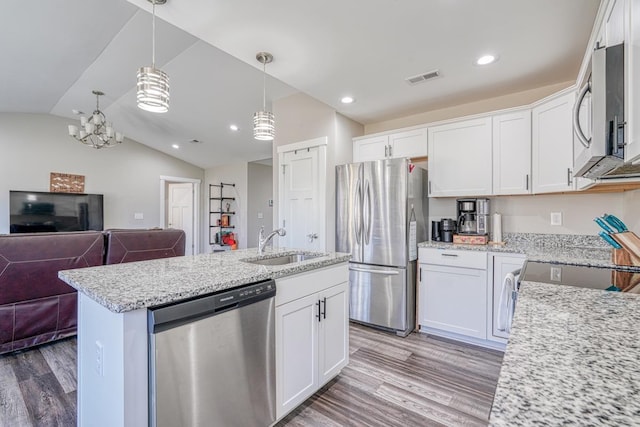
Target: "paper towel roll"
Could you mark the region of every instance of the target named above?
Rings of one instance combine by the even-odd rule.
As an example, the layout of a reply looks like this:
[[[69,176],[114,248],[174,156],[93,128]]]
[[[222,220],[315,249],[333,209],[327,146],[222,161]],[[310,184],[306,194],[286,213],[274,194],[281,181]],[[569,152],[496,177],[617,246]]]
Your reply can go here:
[[[492,224],[493,234],[493,239],[491,239],[495,242],[502,242],[502,218],[501,214],[497,213],[494,213],[493,218]]]

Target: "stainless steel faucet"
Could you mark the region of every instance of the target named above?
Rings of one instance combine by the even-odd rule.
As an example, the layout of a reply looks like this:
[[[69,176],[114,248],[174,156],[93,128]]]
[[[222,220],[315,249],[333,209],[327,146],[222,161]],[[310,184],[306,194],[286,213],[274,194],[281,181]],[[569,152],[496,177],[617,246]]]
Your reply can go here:
[[[287,231],[283,228],[277,229],[271,232],[264,238],[264,227],[261,227],[259,232],[258,239],[258,255],[263,255],[264,248],[267,244],[276,234],[280,236],[285,236]]]

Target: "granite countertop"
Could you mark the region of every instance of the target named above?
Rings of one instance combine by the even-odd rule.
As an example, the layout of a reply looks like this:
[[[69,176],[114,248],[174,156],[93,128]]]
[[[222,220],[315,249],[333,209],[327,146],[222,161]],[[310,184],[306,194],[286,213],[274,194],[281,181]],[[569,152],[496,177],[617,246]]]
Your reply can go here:
[[[345,262],[350,259],[350,254],[340,253],[324,253],[319,257],[286,265],[266,266],[242,262],[241,259],[257,259],[257,248],[249,249],[128,263],[59,271],[59,278],[113,312],[120,313],[155,306],[231,288],[249,283],[267,279],[274,279]],[[265,257],[290,254],[298,251],[283,248],[265,250]],[[315,252],[301,251],[308,254]]]
[[[511,333],[502,367],[490,418],[490,426],[567,425],[585,426],[606,425],[627,426],[640,425],[640,297],[636,295],[524,281],[521,286]]]
[[[582,235],[558,235],[523,233],[506,233],[505,244],[469,245],[428,241],[419,243],[417,247],[456,250],[466,250],[509,253],[518,253],[526,255],[527,259],[532,261],[563,264],[582,265],[586,266],[638,270],[640,267],[629,267],[613,265],[611,258],[611,247],[605,246],[598,236]]]

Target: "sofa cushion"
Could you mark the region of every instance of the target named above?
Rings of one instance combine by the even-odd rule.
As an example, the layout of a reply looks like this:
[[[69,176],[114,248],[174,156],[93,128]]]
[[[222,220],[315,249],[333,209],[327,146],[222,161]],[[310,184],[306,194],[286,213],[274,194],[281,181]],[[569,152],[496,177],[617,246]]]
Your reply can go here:
[[[76,291],[57,277],[57,272],[62,270],[101,265],[103,260],[104,242],[102,233],[97,231],[88,232],[47,233],[24,235],[14,235],[0,236],[0,305],[74,292]]]
[[[185,255],[185,234],[183,230],[171,229],[154,229],[150,230],[109,230],[106,232],[107,238],[107,246],[105,260],[105,264],[114,264],[163,258],[181,256]]]

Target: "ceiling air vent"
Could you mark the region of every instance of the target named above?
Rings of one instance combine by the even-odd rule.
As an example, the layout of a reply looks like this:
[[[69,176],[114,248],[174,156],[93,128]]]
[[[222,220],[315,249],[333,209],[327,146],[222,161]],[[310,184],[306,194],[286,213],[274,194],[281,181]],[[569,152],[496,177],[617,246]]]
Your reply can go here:
[[[426,81],[432,79],[436,78],[440,76],[440,74],[439,70],[434,70],[414,76],[406,78],[405,80],[408,84],[413,85],[415,85]]]

